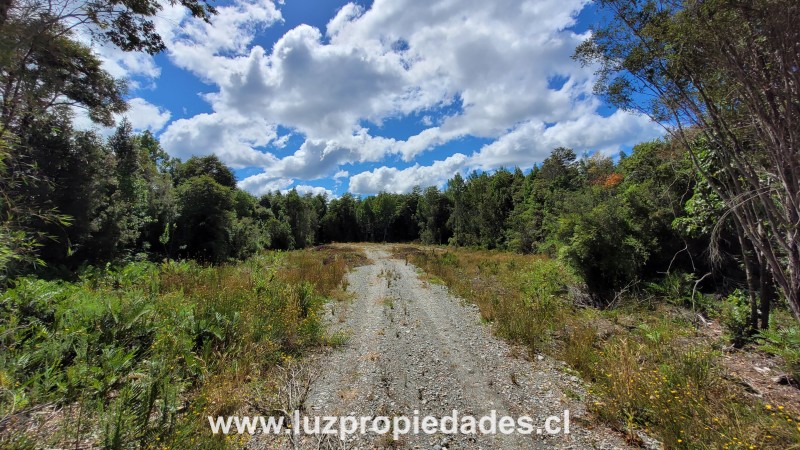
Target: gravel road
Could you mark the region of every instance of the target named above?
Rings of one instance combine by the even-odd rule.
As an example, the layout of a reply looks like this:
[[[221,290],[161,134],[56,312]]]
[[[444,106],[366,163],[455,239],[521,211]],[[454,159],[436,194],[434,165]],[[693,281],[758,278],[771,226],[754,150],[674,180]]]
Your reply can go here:
[[[327,311],[330,332],[346,332],[351,336],[345,345],[309,359],[315,375],[305,406],[307,416],[339,415],[374,416],[413,416],[416,410],[420,415],[449,416],[456,409],[460,415],[485,416],[495,409],[497,416],[532,416],[536,428],[541,428],[546,418],[552,415],[563,416],[566,409],[570,411],[570,434],[491,435],[435,434],[406,435],[397,442],[379,435],[354,436],[344,444],[333,438],[322,445],[313,437],[300,437],[293,443],[282,437],[259,437],[252,448],[338,448],[527,449],[551,448],[588,449],[629,448],[619,435],[585,420],[586,408],[578,399],[586,397],[579,379],[563,371],[563,364],[541,356],[528,357],[527,352],[491,335],[491,326],[481,323],[477,308],[450,294],[444,286],[424,282],[416,267],[401,260],[391,258],[387,246],[365,245],[363,249],[372,262],[348,273],[348,289],[356,296],[352,301],[331,303]]]

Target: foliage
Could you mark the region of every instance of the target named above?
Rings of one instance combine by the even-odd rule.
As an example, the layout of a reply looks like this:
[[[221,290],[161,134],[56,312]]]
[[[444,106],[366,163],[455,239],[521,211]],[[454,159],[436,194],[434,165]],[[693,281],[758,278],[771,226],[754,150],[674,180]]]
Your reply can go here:
[[[191,157],[184,163],[177,165],[174,175],[175,184],[178,185],[192,178],[205,175],[211,178],[221,186],[231,189],[236,189],[236,180],[232,171],[215,155],[211,155],[203,157]]]
[[[0,286],[4,286],[16,275],[27,269],[44,266],[45,262],[39,255],[42,240],[48,238],[46,231],[42,229],[42,225],[53,225],[68,226],[71,218],[51,209],[47,209],[31,202],[21,189],[39,181],[31,170],[31,166],[12,153],[13,139],[0,136]]]
[[[598,80],[595,90],[616,106],[645,113],[666,127],[673,138],[689,152],[695,169],[718,199],[722,201],[725,211],[719,222],[730,221],[739,240],[752,303],[756,305],[755,284],[770,285],[760,291],[771,291],[773,281],[787,301],[796,319],[800,321],[800,240],[797,235],[799,158],[796,143],[800,132],[796,124],[800,116],[797,70],[789,69],[800,65],[800,55],[794,44],[800,40],[800,32],[795,25],[800,19],[800,7],[794,0],[764,0],[749,2],[728,0],[704,1],[605,0],[600,2],[607,18],[576,51],[576,58],[598,68]],[[762,327],[768,326],[768,301],[762,306]],[[769,274],[759,280],[756,274]]]
[[[318,312],[322,299],[335,293],[353,259],[349,250],[341,249],[314,254],[263,254],[240,264],[206,268],[192,262],[132,263],[119,268],[87,269],[77,283],[20,278],[0,298],[0,387],[4,392],[0,404],[3,417],[23,418],[32,408],[52,403],[67,411],[81,411],[77,416],[66,416],[64,426],[40,445],[57,446],[94,435],[107,448],[166,446],[181,448],[196,448],[188,439],[200,436],[213,445],[204,416],[225,414],[246,406],[247,384],[232,387],[226,380],[241,380],[247,376],[260,381],[285,355],[294,355],[323,342]],[[218,396],[217,389],[225,389],[226,402],[207,402],[208,398]]]
[[[236,218],[234,210],[234,201],[231,189],[221,185],[208,175],[202,175],[188,180],[178,187],[178,195],[180,207],[175,229],[175,243],[179,254],[203,260],[214,262],[220,262],[226,260],[232,253],[232,239],[231,232]]]
[[[749,303],[744,293],[740,290],[736,290],[727,297],[721,308],[721,321],[729,336],[730,341],[735,347],[740,348],[750,341],[752,334],[749,320],[750,314],[750,308]]]

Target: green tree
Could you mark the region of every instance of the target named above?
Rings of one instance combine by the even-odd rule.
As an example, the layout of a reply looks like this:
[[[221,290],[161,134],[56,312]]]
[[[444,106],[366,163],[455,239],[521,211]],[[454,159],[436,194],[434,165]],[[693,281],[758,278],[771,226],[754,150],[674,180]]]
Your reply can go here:
[[[70,217],[57,214],[54,210],[45,208],[31,201],[29,194],[25,188],[32,185],[40,185],[41,181],[32,174],[30,165],[16,160],[11,151],[12,145],[7,137],[0,136],[0,285],[4,285],[13,277],[25,270],[41,266],[46,263],[41,259],[39,251],[43,241],[53,239],[42,230],[42,225],[57,225],[62,228],[69,225]]]
[[[316,235],[317,221],[316,211],[314,207],[312,195],[301,197],[294,188],[286,194],[285,203],[285,216],[291,229],[294,244],[294,248],[304,248],[314,244],[314,240]]]
[[[514,207],[514,175],[506,169],[502,168],[486,178],[488,185],[479,192],[480,203],[478,204],[480,221],[479,225],[481,245],[490,249],[504,247],[506,235],[505,231],[509,217]]]
[[[116,244],[120,249],[134,247],[143,234],[145,227],[155,220],[149,216],[149,181],[144,178],[145,167],[149,161],[149,155],[140,148],[138,139],[134,137],[130,123],[124,120],[109,139],[109,147],[116,158],[116,170],[117,188],[112,197],[107,200],[115,203],[119,213],[115,220],[119,233]]]
[[[324,242],[355,242],[361,239],[359,231],[357,212],[357,201],[351,194],[347,193],[340,198],[331,200],[326,213],[321,222],[322,236]]]
[[[212,262],[223,262],[234,255],[233,230],[236,220],[234,195],[231,189],[220,184],[209,175],[202,175],[185,180],[178,188],[179,209],[174,236],[177,254]]]
[[[464,180],[460,174],[456,173],[454,177],[449,181],[445,193],[453,205],[452,212],[448,221],[448,225],[453,231],[452,243],[457,246],[464,245],[466,241],[465,235],[470,221],[470,212],[466,194],[466,188]]]
[[[451,211],[451,204],[446,196],[440,192],[437,187],[432,186],[425,189],[418,202],[417,211],[416,215],[419,221],[420,237],[421,241],[426,244],[442,244],[447,242],[450,237],[450,231],[448,227],[448,222]]]
[[[113,202],[112,198],[118,190],[115,156],[97,135],[87,132],[77,132],[72,129],[69,116],[44,114],[36,118],[30,131],[15,149],[17,161],[24,161],[27,169],[16,168],[17,173],[27,172],[29,182],[17,185],[17,195],[24,196],[27,204],[36,209],[56,211],[71,218],[69,227],[50,221],[42,221],[34,216],[27,226],[50,237],[39,241],[41,258],[52,266],[62,265],[66,268],[73,268],[84,261],[97,262],[110,259],[116,255],[119,236],[120,216],[126,212]]]
[[[641,111],[667,127],[673,137],[689,151],[696,169],[727,207],[722,220],[732,220],[746,246],[751,246],[761,273],[769,273],[787,300],[794,317],[800,321],[800,210],[799,156],[796,142],[800,141],[800,97],[797,68],[800,64],[796,43],[800,41],[800,7],[795,0],[760,0],[749,2],[730,0],[706,1],[604,0],[599,3],[608,13],[606,22],[595,28],[591,38],[578,48],[575,56],[584,63],[598,65],[599,81],[595,89],[614,105],[630,110]],[[695,148],[695,132],[703,135],[709,155],[701,161]]]
[[[419,227],[418,220],[416,216],[421,193],[421,189],[416,185],[410,193],[397,196],[395,209],[390,226],[389,240],[393,242],[406,242],[415,240],[419,238]]]
[[[204,157],[192,157],[182,164],[177,165],[174,176],[175,183],[178,185],[185,181],[194,177],[206,175],[210,177],[222,186],[232,189],[236,189],[236,179],[233,173],[216,155],[212,154]]]

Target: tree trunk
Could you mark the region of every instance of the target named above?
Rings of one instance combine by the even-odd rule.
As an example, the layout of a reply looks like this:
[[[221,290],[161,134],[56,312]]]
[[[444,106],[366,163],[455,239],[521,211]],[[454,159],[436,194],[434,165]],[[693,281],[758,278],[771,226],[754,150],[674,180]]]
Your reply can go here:
[[[765,330],[769,328],[769,323],[771,304],[775,296],[775,291],[771,275],[767,268],[763,266],[760,281],[760,329]]]
[[[758,309],[759,303],[756,295],[758,282],[755,277],[755,268],[750,256],[756,252],[752,251],[750,243],[742,231],[740,223],[738,219],[735,220],[737,231],[737,235],[740,246],[746,278],[749,302],[750,302],[750,335],[755,334],[758,329],[759,310]],[[765,268],[761,267],[759,272],[763,272]]]

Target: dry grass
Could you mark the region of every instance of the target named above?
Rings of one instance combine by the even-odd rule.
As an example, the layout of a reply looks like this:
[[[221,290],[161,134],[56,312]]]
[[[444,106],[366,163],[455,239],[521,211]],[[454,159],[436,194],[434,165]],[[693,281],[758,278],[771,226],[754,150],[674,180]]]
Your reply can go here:
[[[352,247],[336,245],[326,245],[298,251],[289,252],[285,263],[277,275],[289,283],[294,284],[311,283],[317,294],[338,299],[346,299],[350,297],[347,293],[347,285],[345,274],[352,268],[367,264],[369,260],[361,251]]]
[[[425,278],[431,283],[445,284],[458,295],[476,303],[480,309],[482,319],[493,324],[500,335],[513,341],[527,346],[532,350],[538,350],[548,343],[567,306],[563,295],[574,276],[560,265],[543,257],[532,257],[502,252],[482,252],[411,246],[406,245],[393,248],[394,255],[425,269]]]

